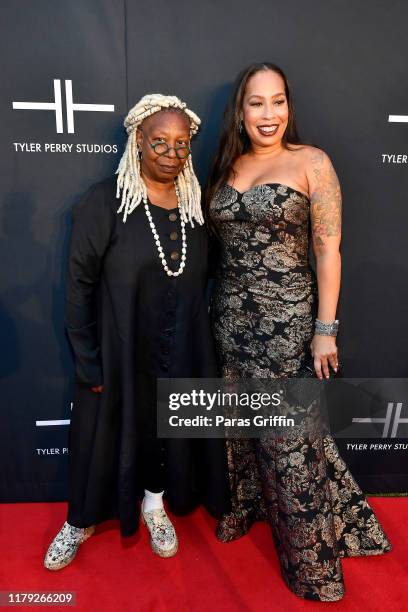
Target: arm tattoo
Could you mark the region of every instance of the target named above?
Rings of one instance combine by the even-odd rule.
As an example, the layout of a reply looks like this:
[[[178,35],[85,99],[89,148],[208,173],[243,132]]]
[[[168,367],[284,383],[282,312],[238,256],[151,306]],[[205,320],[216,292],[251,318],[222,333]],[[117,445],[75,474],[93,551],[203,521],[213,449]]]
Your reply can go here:
[[[318,151],[313,154],[311,159],[314,177],[316,186],[311,195],[311,220],[313,241],[316,247],[321,248],[325,246],[325,238],[331,236],[338,236],[341,231],[341,192],[338,178],[330,161],[323,151]]]

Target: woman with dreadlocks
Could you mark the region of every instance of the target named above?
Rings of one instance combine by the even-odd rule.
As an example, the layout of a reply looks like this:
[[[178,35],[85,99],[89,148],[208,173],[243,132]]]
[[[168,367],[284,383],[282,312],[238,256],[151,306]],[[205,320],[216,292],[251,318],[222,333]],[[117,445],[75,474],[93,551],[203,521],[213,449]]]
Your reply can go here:
[[[115,176],[93,186],[74,209],[66,292],[66,327],[75,357],[77,385],[70,431],[70,457],[69,494],[67,520],[49,547],[44,563],[51,570],[61,569],[72,561],[81,543],[90,537],[98,523],[111,518],[119,518],[122,537],[133,535],[139,526],[138,500],[142,498],[141,516],[149,531],[153,550],[162,557],[174,556],[178,548],[177,535],[162,503],[164,491],[170,509],[177,514],[187,513],[202,501],[212,515],[220,516],[228,503],[226,462],[221,441],[178,439],[159,440],[156,433],[156,378],[216,377],[217,373],[205,300],[207,240],[200,204],[200,188],[194,172],[190,154],[190,138],[198,132],[200,120],[178,97],[155,94],[143,97],[129,112],[124,123],[129,138]]]

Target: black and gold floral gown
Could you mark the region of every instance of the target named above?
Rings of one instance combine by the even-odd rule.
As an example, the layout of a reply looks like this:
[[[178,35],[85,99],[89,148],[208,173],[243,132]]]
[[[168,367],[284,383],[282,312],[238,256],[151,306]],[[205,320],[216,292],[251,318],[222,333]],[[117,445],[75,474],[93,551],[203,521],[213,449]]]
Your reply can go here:
[[[273,183],[259,185],[241,193],[228,184],[218,191],[211,202],[210,215],[221,241],[221,251],[212,298],[212,321],[222,376],[226,378],[295,377],[309,355],[317,308],[317,281],[308,259],[310,232],[310,201],[306,195],[286,185]],[[223,517],[217,527],[217,538],[226,543],[245,534],[255,520],[266,520],[270,525],[280,561],[282,575],[289,588],[298,596],[317,601],[334,601],[342,598],[344,591],[341,557],[380,554],[391,550],[391,545],[368,502],[340,455],[333,438],[329,435],[313,439],[300,435],[286,439],[263,436],[258,439],[227,439],[228,463],[233,511]]]

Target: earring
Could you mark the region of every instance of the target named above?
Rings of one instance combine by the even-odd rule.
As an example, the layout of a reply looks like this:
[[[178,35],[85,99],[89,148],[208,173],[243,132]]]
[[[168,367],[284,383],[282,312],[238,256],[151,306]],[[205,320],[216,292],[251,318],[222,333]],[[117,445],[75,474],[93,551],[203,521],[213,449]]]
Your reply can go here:
[[[243,123],[242,118],[239,123],[239,131],[241,135],[243,131]]]

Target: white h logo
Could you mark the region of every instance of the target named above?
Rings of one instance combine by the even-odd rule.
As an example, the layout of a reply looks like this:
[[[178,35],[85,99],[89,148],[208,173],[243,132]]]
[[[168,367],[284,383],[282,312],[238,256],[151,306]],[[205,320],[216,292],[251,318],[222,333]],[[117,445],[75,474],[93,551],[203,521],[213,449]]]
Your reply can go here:
[[[63,113],[62,104],[61,83],[61,79],[54,79],[54,102],[13,102],[12,105],[14,110],[51,110],[55,112],[56,128],[57,133],[63,133]],[[66,111],[67,127],[67,133],[75,133],[74,124],[74,111],[114,112],[115,108],[114,105],[106,104],[82,104],[73,102],[72,87],[72,80],[65,80]]]
[[[397,436],[398,424],[408,423],[408,418],[401,418],[402,401],[396,404],[396,409],[394,419],[392,424],[392,428],[390,436],[388,436],[389,431],[391,423],[394,403],[389,401],[385,418],[353,418],[352,421],[358,423],[384,423],[382,438],[388,438],[386,437],[394,438]]]
[[[51,420],[36,420],[36,427],[45,426],[68,425],[70,425],[70,419],[55,419]],[[71,402],[70,405],[70,409],[72,412],[73,406],[73,402]]]
[[[408,123],[408,115],[389,115],[388,118],[388,122],[407,123]]]

